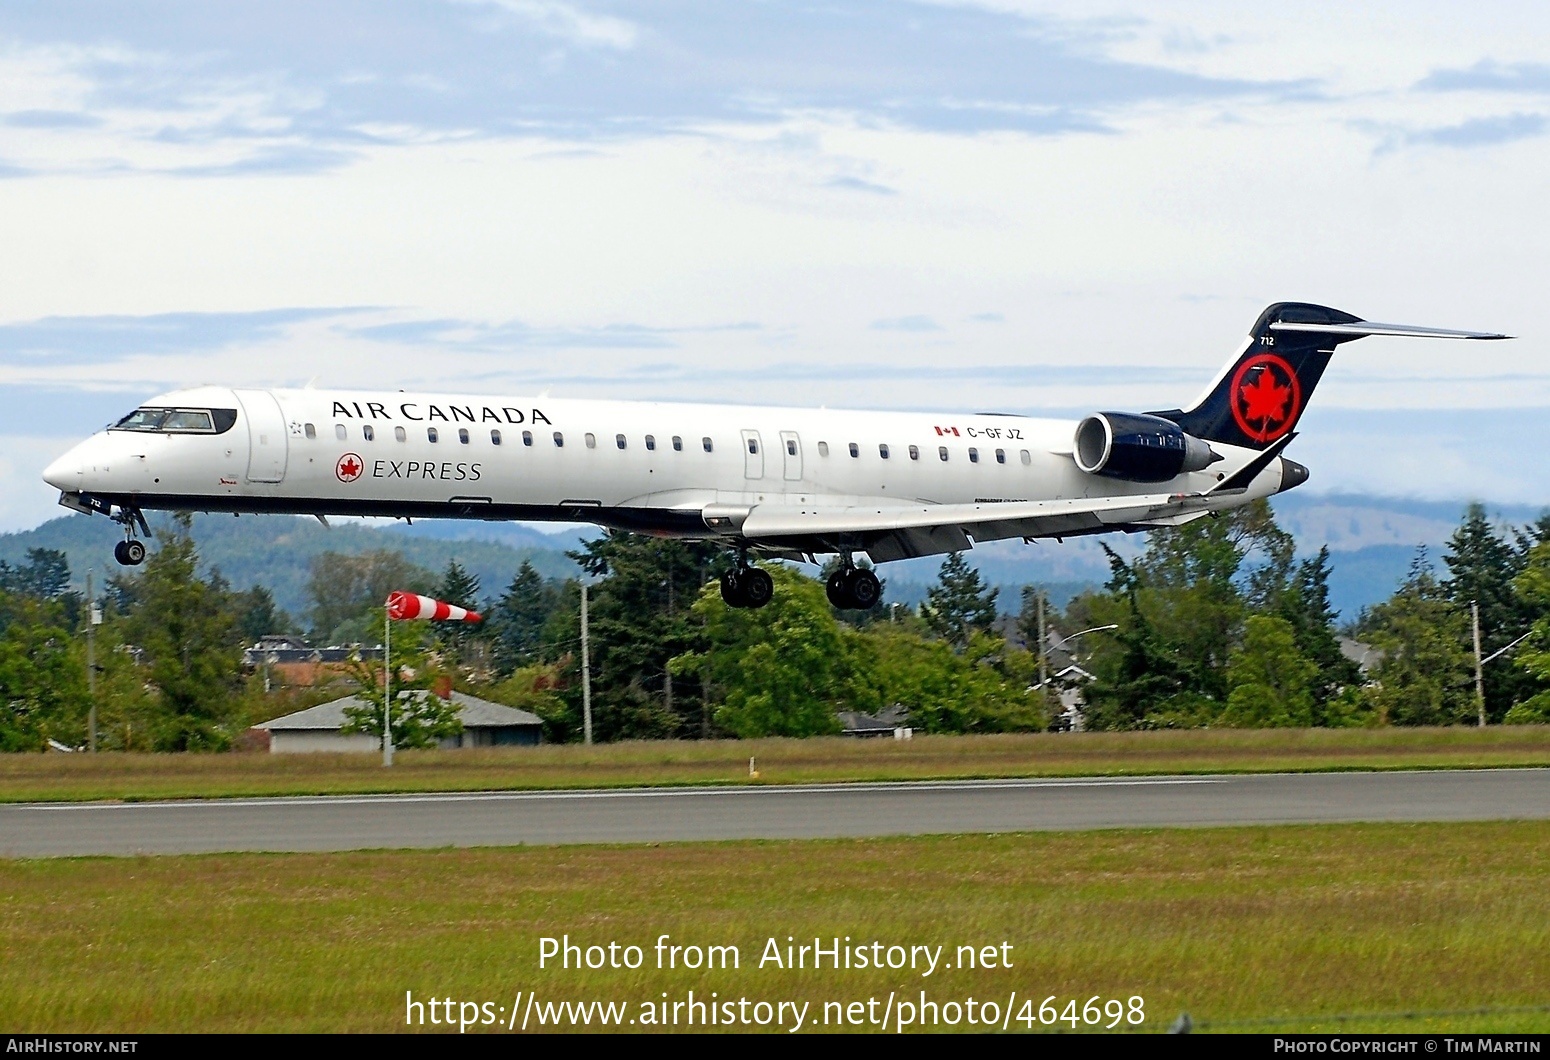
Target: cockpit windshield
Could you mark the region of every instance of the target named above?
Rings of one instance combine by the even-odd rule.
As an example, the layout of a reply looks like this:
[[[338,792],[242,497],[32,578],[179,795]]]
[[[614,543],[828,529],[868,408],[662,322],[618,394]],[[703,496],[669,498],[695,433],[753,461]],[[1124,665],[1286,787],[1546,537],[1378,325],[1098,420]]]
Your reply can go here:
[[[224,433],[234,425],[236,418],[236,409],[139,408],[113,425],[110,429],[141,432],[215,434]]]

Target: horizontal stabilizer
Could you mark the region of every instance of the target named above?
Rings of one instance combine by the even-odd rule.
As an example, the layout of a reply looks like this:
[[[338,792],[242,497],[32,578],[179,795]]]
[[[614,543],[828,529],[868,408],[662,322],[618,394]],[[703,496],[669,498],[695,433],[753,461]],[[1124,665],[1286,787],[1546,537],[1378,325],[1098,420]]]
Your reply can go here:
[[[1279,321],[1268,324],[1269,330],[1283,332],[1305,332],[1355,337],[1370,336],[1420,337],[1489,340],[1499,340],[1513,338],[1504,334],[1442,329],[1364,321],[1348,323],[1311,323],[1284,321]]]

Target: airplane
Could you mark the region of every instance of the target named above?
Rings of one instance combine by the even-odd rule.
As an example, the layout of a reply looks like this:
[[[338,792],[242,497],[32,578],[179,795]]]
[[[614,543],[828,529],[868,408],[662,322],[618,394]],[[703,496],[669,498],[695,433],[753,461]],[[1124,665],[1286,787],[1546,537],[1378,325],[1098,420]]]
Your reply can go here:
[[[738,553],[720,588],[727,605],[756,609],[770,602],[774,583],[748,556],[797,559],[837,553],[840,560],[825,589],[837,609],[868,609],[881,597],[880,580],[854,557],[862,552],[874,563],[960,551],[990,540],[1051,538],[1176,526],[1294,488],[1308,480],[1308,469],[1282,455],[1337,345],[1371,335],[1492,340],[1506,335],[1376,323],[1324,306],[1284,301],[1261,312],[1244,344],[1190,408],[1147,412],[1100,411],[1076,421],[993,413],[863,411],[420,393],[202,387],[161,394],[68,451],[43,472],[68,509],[113,518],[125,531],[114,557],[129,566],[145,560],[146,510],[361,516],[584,522],[663,537],[721,541]]]

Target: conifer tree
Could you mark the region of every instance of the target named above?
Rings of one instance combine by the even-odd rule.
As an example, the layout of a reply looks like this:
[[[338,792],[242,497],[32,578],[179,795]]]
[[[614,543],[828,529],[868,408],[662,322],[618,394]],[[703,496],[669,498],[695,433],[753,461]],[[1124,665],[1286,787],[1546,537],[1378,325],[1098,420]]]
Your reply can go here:
[[[975,631],[990,632],[998,616],[996,604],[999,588],[986,586],[977,570],[969,565],[960,552],[953,552],[942,564],[937,585],[929,589],[924,614],[927,625],[934,633],[960,650],[967,646],[970,637]]]
[[[1472,655],[1473,641],[1468,619],[1472,604],[1478,604],[1482,655],[1488,655],[1526,633],[1533,617],[1514,589],[1514,579],[1522,572],[1526,556],[1491,525],[1483,505],[1476,503],[1468,506],[1461,523],[1449,540],[1444,559],[1450,575],[1440,586],[1455,609],[1465,617],[1462,648]],[[1487,718],[1499,722],[1513,703],[1532,694],[1534,681],[1518,667],[1493,664],[1484,668]]]

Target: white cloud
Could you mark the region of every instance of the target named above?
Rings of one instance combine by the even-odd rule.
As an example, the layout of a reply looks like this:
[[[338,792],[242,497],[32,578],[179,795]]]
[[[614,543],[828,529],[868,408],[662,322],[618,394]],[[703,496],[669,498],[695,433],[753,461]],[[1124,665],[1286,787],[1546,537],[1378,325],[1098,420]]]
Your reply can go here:
[[[603,47],[627,51],[635,45],[638,35],[638,27],[627,20],[611,16],[589,13],[574,5],[553,0],[449,0],[456,4],[494,7],[514,15],[545,32],[578,46]]]

